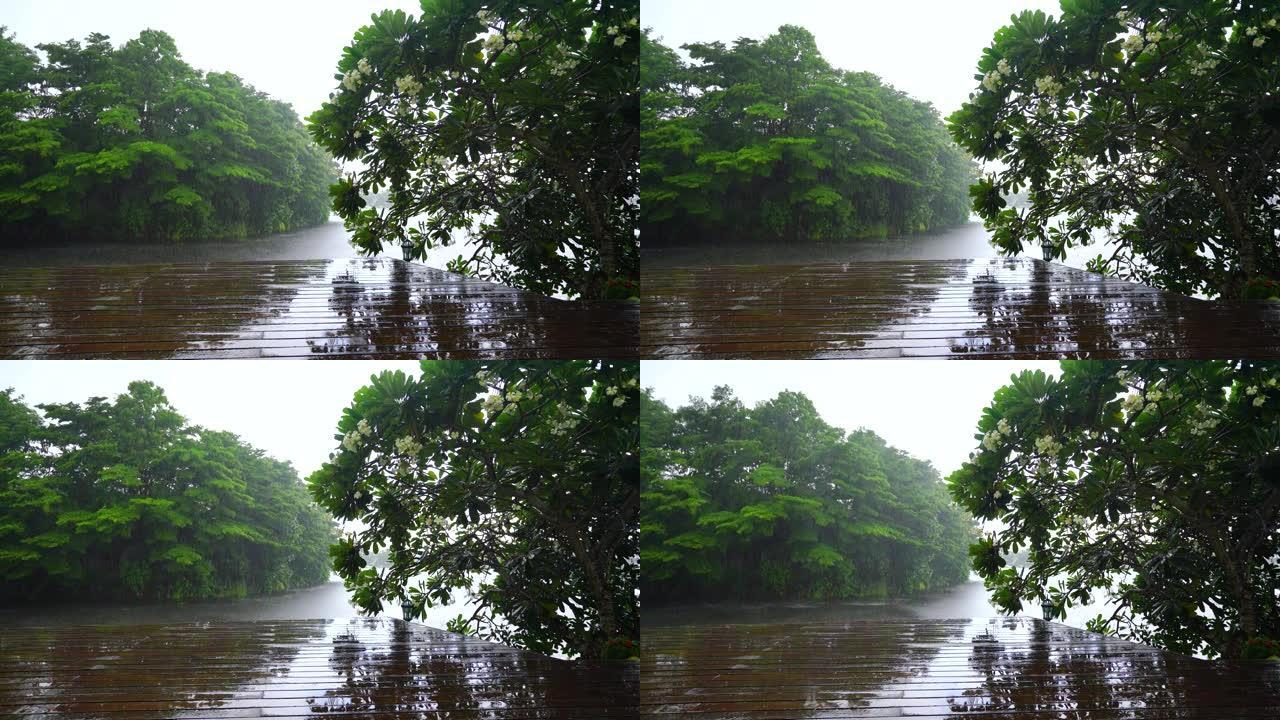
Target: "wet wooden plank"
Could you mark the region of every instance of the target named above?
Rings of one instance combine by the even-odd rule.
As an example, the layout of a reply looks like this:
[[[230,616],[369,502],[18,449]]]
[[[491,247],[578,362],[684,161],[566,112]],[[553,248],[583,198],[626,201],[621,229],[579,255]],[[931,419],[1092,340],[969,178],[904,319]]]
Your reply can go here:
[[[769,718],[973,717],[987,720],[1023,718],[1149,718],[1197,720],[1280,717],[1280,663],[1238,663],[1229,667],[1026,617],[971,620],[872,620],[806,625],[707,625],[643,628],[640,685],[641,714],[647,717],[751,720]]]
[[[634,663],[573,663],[392,619],[355,619],[94,627],[0,628],[0,717],[127,720],[175,718],[301,717],[463,719],[545,719],[634,718],[638,716],[638,680]]]
[[[811,358],[906,357],[983,359],[1280,357],[1280,303],[1204,301],[1025,257],[970,260],[886,261],[766,266],[761,265],[645,270],[640,325],[642,358],[800,359]]]
[[[259,358],[380,359],[430,357],[443,359],[637,357],[638,306],[627,302],[568,302],[393,259],[378,258],[304,261],[223,262],[71,268],[0,268],[0,358]]]

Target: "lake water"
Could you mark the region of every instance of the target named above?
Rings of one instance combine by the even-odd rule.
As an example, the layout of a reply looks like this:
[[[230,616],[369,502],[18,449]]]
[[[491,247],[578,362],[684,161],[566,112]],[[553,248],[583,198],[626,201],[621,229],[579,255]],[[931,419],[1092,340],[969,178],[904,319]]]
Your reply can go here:
[[[343,619],[355,617],[359,614],[349,601],[347,592],[340,581],[332,581],[322,585],[268,596],[240,599],[203,601],[190,603],[142,604],[110,603],[79,604],[75,603],[14,608],[0,608],[0,625],[19,626],[110,625],[165,624],[216,621],[244,621],[302,619]],[[448,621],[461,613],[470,614],[472,608],[465,603],[457,603],[428,609],[425,618],[417,617],[414,621],[442,629]],[[403,618],[399,604],[388,604],[377,617]]]
[[[1002,616],[988,600],[987,592],[980,581],[975,580],[943,591],[901,598],[820,603],[797,602],[741,605],[708,605],[678,606],[643,609],[641,614],[642,630],[646,627],[721,624],[835,623],[852,620],[899,619],[963,619],[988,618]],[[1086,622],[1100,613],[1108,616],[1113,608],[1104,602],[1095,602],[1089,605],[1068,608],[1066,619],[1057,621],[1082,629]],[[1040,607],[1024,607],[1021,615],[1042,618]]]
[[[113,243],[16,247],[0,247],[0,262],[11,267],[53,267],[220,261],[281,260],[304,260],[363,257],[349,242],[349,233],[340,221],[334,220],[324,225],[257,238],[234,241],[217,241],[176,244],[137,244]],[[461,254],[469,255],[475,248],[457,239],[452,246],[430,250],[426,259],[417,261],[432,267],[443,269],[449,260]],[[386,247],[377,257],[401,258],[402,254],[398,246]]]
[[[989,242],[990,234],[979,221],[960,226],[934,232],[883,239],[869,239],[824,243],[808,243],[792,245],[771,244],[719,245],[704,247],[657,247],[645,249],[642,241],[642,268],[697,267],[701,266],[834,263],[883,260],[933,260],[998,257],[999,253]],[[1100,254],[1108,254],[1114,249],[1102,242],[1090,246],[1070,248],[1065,261],[1059,261],[1068,266],[1083,269],[1088,260]],[[1039,247],[1025,249],[1020,256],[1040,259],[1044,255]]]

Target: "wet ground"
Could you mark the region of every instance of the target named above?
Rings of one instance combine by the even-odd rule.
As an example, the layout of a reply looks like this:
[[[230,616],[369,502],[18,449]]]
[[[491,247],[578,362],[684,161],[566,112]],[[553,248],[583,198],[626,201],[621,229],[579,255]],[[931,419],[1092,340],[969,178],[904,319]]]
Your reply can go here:
[[[977,358],[995,359],[1280,357],[1280,303],[1204,301],[1039,260],[1000,258],[961,260],[887,260],[795,265],[752,265],[646,270],[642,291],[641,356],[658,359],[805,359],[899,357]]]
[[[635,357],[637,308],[634,302],[568,302],[391,258],[294,261],[222,261],[184,264],[38,268],[0,268],[0,358],[247,358],[280,357],[364,359],[417,358],[532,358]]]
[[[640,697],[642,716],[661,718],[696,717],[701,720],[832,719],[887,717],[940,718],[970,717],[985,720],[1090,719],[1217,720],[1275,718],[1280,704],[1280,664],[1267,662],[1218,665],[1044,621],[1023,618],[931,620],[866,620],[829,623],[644,627],[642,638]]]
[[[133,720],[262,717],[303,717],[461,719],[503,718],[546,719],[631,718],[637,715],[637,681],[634,663],[577,664],[395,620],[351,620],[230,622],[168,625],[0,629],[0,713],[2,717]]]

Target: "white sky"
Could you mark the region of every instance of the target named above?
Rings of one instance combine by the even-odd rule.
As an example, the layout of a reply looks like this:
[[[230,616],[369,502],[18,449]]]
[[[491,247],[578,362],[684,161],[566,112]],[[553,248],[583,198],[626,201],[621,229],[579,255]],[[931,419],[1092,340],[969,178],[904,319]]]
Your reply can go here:
[[[819,50],[831,65],[848,71],[872,71],[897,88],[918,99],[932,102],[944,117],[959,107],[978,84],[973,78],[981,51],[990,44],[995,31],[1019,11],[1039,9],[1060,17],[1059,0],[783,0],[642,0],[641,20],[668,46],[677,49],[685,43],[720,41],[730,44],[742,36],[761,40],[785,23],[805,27],[816,37]]]
[[[171,361],[0,361],[0,388],[14,387],[28,405],[59,402],[82,403],[94,395],[112,398],[127,391],[129,381],[150,380],[164,389],[172,405],[193,424],[234,433],[273,457],[292,462],[302,479],[321,466],[338,443],[333,438],[342,410],[349,405],[356,390],[367,383],[370,376],[385,369],[400,369],[409,374],[419,375],[419,362],[336,361],[326,362],[230,360]]]
[[[194,2],[190,0],[1,0],[0,25],[8,26],[20,43],[33,48],[39,43],[83,39],[92,32],[108,34],[116,46],[136,37],[143,28],[162,30],[174,37],[179,51],[189,64],[203,71],[233,72],[258,89],[291,104],[302,119],[318,108],[338,85],[333,78],[342,51],[374,12],[398,8],[419,17],[422,13],[418,0],[219,0],[215,2]]]
[[[1039,369],[1058,377],[1059,362],[854,360],[846,361],[756,361],[645,361],[641,363],[642,386],[653,388],[656,396],[673,408],[686,404],[691,395],[709,398],[715,385],[729,385],[748,408],[787,389],[807,394],[825,422],[849,431],[867,427],[892,445],[918,458],[930,460],[944,477],[961,465],[978,444],[974,437],[981,412],[990,402],[994,391],[1008,382],[1010,376],[1024,369]]]

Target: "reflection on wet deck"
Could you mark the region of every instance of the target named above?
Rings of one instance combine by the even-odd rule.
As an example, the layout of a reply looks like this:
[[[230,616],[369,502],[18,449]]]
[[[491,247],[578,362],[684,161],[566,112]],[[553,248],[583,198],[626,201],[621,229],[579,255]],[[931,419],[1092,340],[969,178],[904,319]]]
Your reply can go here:
[[[279,357],[342,358],[530,358],[635,357],[638,315],[635,303],[567,302],[390,258],[300,261],[227,262],[75,268],[0,268],[0,358],[176,358]]]
[[[657,717],[696,717],[702,720],[763,720],[767,718],[980,718],[984,720],[1091,719],[1227,720],[1280,717],[1280,664],[1263,662],[1224,666],[1025,617],[984,620],[858,621],[836,624],[732,625],[644,628],[640,689],[641,715]]]
[[[1280,303],[1204,301],[1025,257],[968,260],[886,261],[784,266],[741,266],[646,270],[644,274],[640,353],[645,358],[852,358],[865,357],[1033,358],[1202,358],[1280,356]]]
[[[638,714],[635,663],[580,665],[394,620],[357,619],[116,627],[0,628],[0,717],[131,720],[266,717],[417,718],[427,720],[635,718]]]

